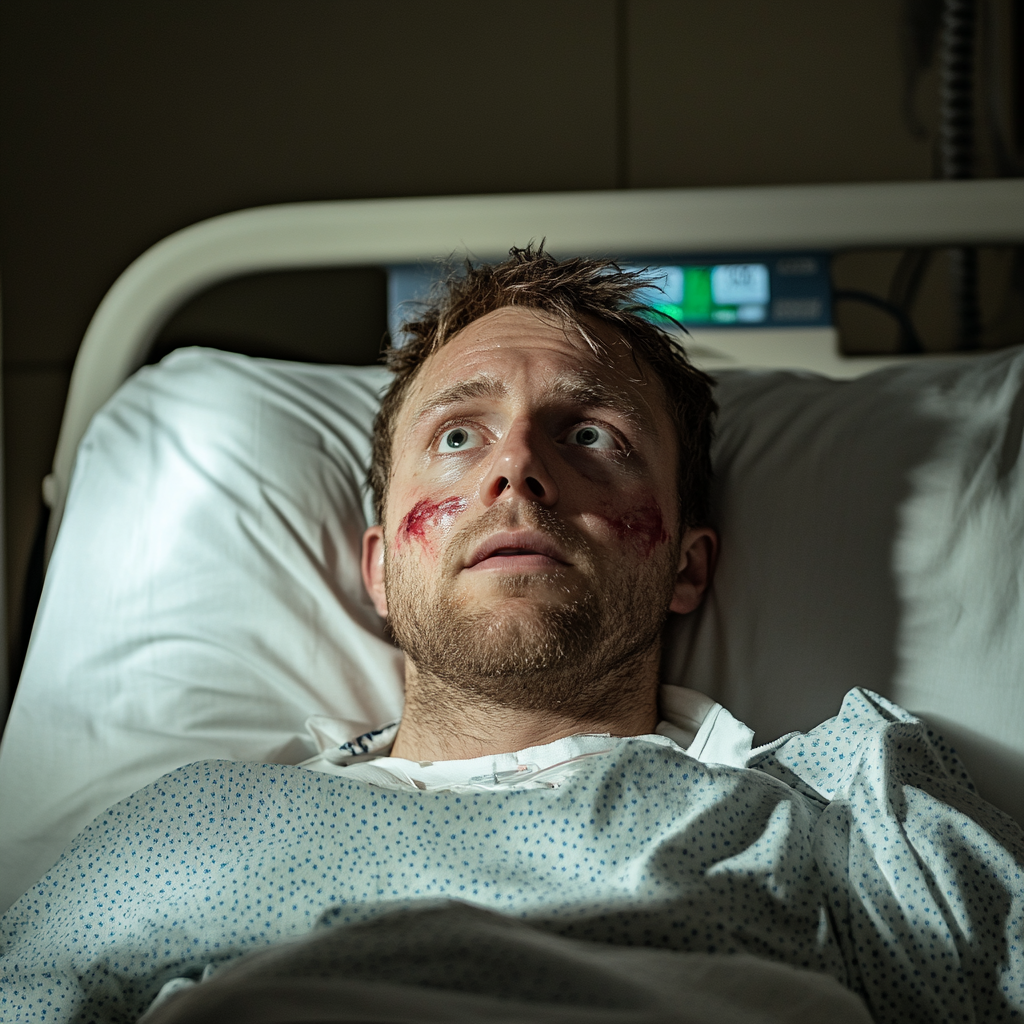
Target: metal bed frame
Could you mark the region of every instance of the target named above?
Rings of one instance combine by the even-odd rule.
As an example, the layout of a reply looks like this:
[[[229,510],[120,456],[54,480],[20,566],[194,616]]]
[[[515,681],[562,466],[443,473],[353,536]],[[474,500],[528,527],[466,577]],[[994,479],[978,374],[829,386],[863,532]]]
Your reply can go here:
[[[284,204],[229,213],[177,231],[142,254],[120,276],[100,304],[88,328],[75,363],[51,473],[43,482],[44,500],[51,510],[44,553],[47,562],[59,528],[78,445],[93,415],[127,377],[143,363],[161,327],[185,301],[221,280],[265,270],[409,263],[462,251],[484,259],[504,256],[510,245],[543,238],[555,253],[652,257],[697,252],[808,250],[831,251],[863,247],[1013,244],[1024,240],[1024,179],[987,180],[526,194]]]

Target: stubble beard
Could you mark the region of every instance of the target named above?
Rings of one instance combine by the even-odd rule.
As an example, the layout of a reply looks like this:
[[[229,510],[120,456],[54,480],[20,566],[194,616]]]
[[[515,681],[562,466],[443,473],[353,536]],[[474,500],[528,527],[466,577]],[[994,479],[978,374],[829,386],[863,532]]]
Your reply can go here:
[[[582,719],[605,717],[634,701],[637,690],[650,688],[644,665],[656,661],[675,576],[679,544],[667,544],[646,560],[602,566],[582,538],[553,513],[539,506],[528,505],[483,518],[447,549],[434,583],[425,579],[416,556],[396,558],[386,555],[385,570],[390,632],[416,668],[420,698],[451,705],[469,699],[521,711],[547,711]],[[453,583],[457,573],[453,552],[471,550],[474,542],[498,530],[526,526],[549,534],[569,553],[578,572],[500,575],[490,581],[501,594],[486,610],[469,608]]]

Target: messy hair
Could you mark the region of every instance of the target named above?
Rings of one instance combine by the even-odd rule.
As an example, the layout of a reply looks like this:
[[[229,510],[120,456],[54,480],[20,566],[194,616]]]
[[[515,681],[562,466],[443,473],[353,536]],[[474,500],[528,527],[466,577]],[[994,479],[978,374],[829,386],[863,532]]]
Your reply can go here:
[[[394,376],[375,420],[369,478],[378,522],[383,520],[392,463],[395,421],[416,376],[426,360],[471,323],[502,307],[519,306],[540,310],[577,331],[597,354],[604,350],[585,317],[609,326],[627,345],[637,366],[650,368],[666,392],[668,411],[677,431],[679,455],[677,477],[680,518],[684,528],[708,523],[712,472],[710,450],[716,406],[712,392],[713,380],[691,364],[681,346],[661,327],[647,318],[652,312],[638,301],[638,293],[651,287],[651,277],[638,270],[625,270],[611,260],[576,257],[559,261],[541,247],[511,248],[508,259],[500,263],[474,266],[468,261],[439,285],[414,317],[401,324],[399,345],[393,339],[383,357]]]

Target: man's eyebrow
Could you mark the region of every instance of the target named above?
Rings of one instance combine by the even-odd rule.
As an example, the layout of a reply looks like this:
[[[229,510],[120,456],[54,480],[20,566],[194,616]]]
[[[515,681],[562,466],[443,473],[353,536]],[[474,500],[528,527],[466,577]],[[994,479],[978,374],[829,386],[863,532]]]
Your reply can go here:
[[[452,405],[482,397],[504,397],[508,392],[508,387],[505,382],[489,374],[485,374],[474,378],[449,385],[438,390],[428,396],[415,414],[415,420],[419,420],[425,416]]]
[[[641,428],[649,425],[648,415],[623,391],[611,387],[598,377],[585,371],[575,373],[558,375],[552,383],[552,393],[569,404],[587,407],[608,409],[622,416],[634,427]]]
[[[551,383],[547,394],[569,405],[610,410],[620,415],[636,428],[650,426],[649,416],[622,391],[611,387],[598,376],[583,370],[559,374]],[[447,407],[478,398],[499,398],[507,396],[509,389],[504,381],[490,374],[482,374],[477,377],[445,386],[429,395],[416,411],[414,419],[417,421]]]

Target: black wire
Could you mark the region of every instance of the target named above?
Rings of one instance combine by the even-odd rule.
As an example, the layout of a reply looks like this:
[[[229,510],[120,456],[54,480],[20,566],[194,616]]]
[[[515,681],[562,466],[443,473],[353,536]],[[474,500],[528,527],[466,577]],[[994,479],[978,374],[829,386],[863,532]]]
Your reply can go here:
[[[889,288],[888,301],[906,311],[910,314],[935,250],[926,248],[910,248],[904,252],[894,273]]]
[[[873,306],[890,315],[897,321],[901,328],[899,352],[906,354],[922,353],[924,349],[916,328],[906,310],[887,300],[868,292],[848,289],[833,290],[833,303],[844,301],[854,301]]]

